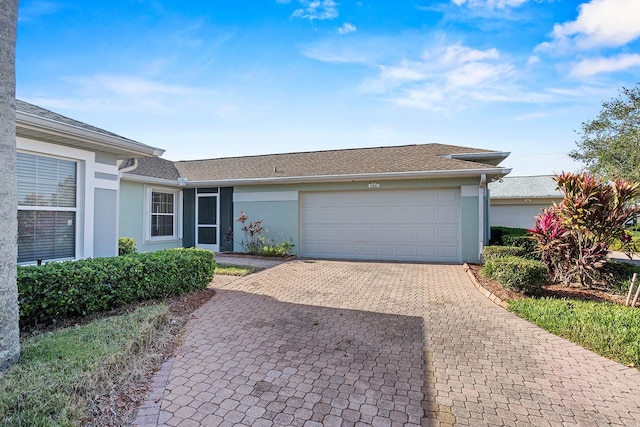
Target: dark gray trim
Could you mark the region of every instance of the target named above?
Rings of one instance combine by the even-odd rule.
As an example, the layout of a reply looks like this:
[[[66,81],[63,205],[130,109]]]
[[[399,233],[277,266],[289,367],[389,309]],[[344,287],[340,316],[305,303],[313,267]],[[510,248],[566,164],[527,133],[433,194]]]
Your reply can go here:
[[[183,247],[195,247],[195,207],[196,203],[195,196],[195,189],[185,188],[183,191]]]
[[[233,240],[228,241],[228,237],[232,237],[233,225],[234,218],[233,217],[233,187],[221,187],[220,190],[219,200],[220,212],[219,224],[220,234],[220,252],[228,252],[233,251]]]

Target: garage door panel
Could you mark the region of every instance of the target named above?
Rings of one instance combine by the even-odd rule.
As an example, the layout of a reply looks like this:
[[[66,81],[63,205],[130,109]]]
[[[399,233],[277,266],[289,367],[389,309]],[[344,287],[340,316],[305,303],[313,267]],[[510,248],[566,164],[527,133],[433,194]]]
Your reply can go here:
[[[404,225],[402,226],[397,226],[395,231],[396,237],[395,235],[396,238],[405,240],[405,241],[417,239],[415,234],[416,230],[414,227],[408,225]]]
[[[458,248],[454,246],[446,247],[448,246],[441,246],[439,247],[438,248],[438,257],[443,258],[449,258],[456,257],[458,253]]]
[[[327,257],[359,259],[445,261],[455,262],[460,260],[459,211],[459,190],[421,190],[305,193],[301,194],[301,255],[309,257]]]
[[[443,223],[450,224],[458,224],[459,222],[458,213],[458,209],[451,208],[447,207],[440,207],[437,212],[437,222],[441,224]]]
[[[416,246],[416,255],[419,257],[426,259],[433,259],[437,258],[438,254],[437,253],[437,249],[435,246],[423,245],[418,245],[420,246]]]
[[[414,229],[415,232],[415,236],[418,241],[422,240],[423,241],[435,241],[437,238],[437,230],[435,226],[419,226]]]
[[[437,232],[438,240],[443,241],[449,240],[450,241],[455,241],[458,237],[458,229],[455,227],[445,226],[442,226],[438,227]]]

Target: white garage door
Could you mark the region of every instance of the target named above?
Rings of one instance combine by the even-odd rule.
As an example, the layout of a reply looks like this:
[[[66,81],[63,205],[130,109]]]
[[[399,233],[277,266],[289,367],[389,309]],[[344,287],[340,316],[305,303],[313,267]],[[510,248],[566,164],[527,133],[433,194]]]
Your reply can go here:
[[[550,205],[540,204],[533,204],[531,205],[491,205],[490,218],[491,226],[498,226],[531,229],[535,224],[535,217],[541,212],[543,208],[548,208]]]
[[[305,257],[320,258],[384,260],[459,262],[461,258],[460,251],[460,200],[459,189],[435,190],[339,192],[305,193],[301,195],[301,255]]]

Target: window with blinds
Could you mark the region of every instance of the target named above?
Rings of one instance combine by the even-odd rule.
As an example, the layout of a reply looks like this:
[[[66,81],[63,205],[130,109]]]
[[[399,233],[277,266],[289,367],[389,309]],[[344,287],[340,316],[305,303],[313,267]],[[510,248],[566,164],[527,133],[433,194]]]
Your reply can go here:
[[[151,210],[151,237],[172,237],[176,234],[174,232],[175,218],[175,203],[174,205],[175,196],[175,192],[162,192],[155,190],[152,191]]]
[[[76,248],[77,183],[77,162],[22,153],[17,153],[17,163],[18,227],[18,262],[22,263],[58,259],[75,258]]]

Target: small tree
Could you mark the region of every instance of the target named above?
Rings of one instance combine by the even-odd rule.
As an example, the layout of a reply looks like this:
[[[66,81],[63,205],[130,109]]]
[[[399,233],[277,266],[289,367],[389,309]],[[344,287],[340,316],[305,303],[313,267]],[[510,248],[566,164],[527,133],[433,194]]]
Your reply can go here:
[[[587,173],[578,174],[564,173],[554,178],[564,195],[563,201],[537,216],[535,227],[529,231],[537,241],[538,248],[543,260],[547,264],[557,280],[561,280],[567,283],[577,279],[581,286],[587,286],[596,280],[598,272],[606,261],[609,247],[617,238],[626,243],[630,243],[624,230],[624,224],[638,213],[638,208],[632,203],[640,195],[639,184],[620,179],[606,182]]]
[[[578,148],[568,155],[573,158],[584,163],[590,172],[605,179],[623,178],[635,181],[640,181],[640,83],[633,88],[622,88],[619,97],[603,103],[601,112],[597,117],[582,124],[582,129],[579,133],[581,139],[576,142]]]

